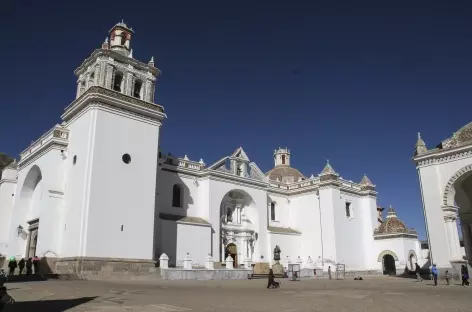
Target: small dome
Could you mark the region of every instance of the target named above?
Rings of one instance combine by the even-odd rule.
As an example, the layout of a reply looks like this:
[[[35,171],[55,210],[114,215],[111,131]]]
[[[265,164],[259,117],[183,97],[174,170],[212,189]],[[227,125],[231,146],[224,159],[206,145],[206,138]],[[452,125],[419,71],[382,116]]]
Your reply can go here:
[[[383,223],[379,226],[377,233],[382,234],[406,233],[410,232],[409,231],[408,229],[402,221],[397,218],[391,218],[389,219],[388,219]]]
[[[397,217],[394,209],[390,206],[386,220],[383,222],[375,232],[377,234],[387,234],[404,233],[408,233],[410,232],[406,225]]]
[[[464,126],[454,133],[453,136],[441,142],[438,147],[443,149],[446,148],[451,148],[456,147],[465,143],[468,143],[472,141],[472,122],[470,122],[470,123]]]
[[[305,179],[305,176],[296,169],[288,166],[278,166],[266,173],[266,176],[271,180],[276,181],[278,180],[285,183],[290,182],[296,182],[300,180],[301,179]]]

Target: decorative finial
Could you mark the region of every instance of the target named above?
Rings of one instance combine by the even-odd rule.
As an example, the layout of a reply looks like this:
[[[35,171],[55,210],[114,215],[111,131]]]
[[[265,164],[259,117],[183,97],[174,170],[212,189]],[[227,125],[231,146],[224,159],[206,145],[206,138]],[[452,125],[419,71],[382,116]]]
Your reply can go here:
[[[419,131],[417,135],[418,135],[418,140],[422,139],[421,138],[421,135]]]
[[[148,65],[153,66],[154,66],[154,57],[152,56],[148,64]]]
[[[130,50],[129,58],[133,58],[133,49]]]
[[[424,154],[428,151],[425,142],[422,140],[420,132],[418,132],[418,136],[417,141],[415,147],[414,155],[416,156]]]
[[[108,43],[109,42],[109,38],[107,37],[106,36],[104,43]]]

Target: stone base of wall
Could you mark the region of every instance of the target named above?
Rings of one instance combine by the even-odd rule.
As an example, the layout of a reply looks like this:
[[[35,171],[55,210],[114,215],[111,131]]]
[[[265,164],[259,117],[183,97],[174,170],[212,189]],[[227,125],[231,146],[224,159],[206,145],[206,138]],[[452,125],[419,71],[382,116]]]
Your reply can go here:
[[[76,275],[80,278],[90,280],[151,280],[160,279],[159,269],[156,266],[156,262],[151,260],[130,259],[110,258],[76,257],[70,258],[56,258],[54,262],[54,273],[59,274],[63,274]]]
[[[252,274],[252,270],[242,269],[217,269],[213,270],[199,269],[188,270],[182,269],[161,269],[161,275],[163,279],[168,280],[247,280],[250,276]]]
[[[384,274],[380,271],[376,270],[366,270],[362,271],[345,271],[343,276],[339,276],[339,278],[344,278],[342,279],[350,278],[359,277],[357,276],[364,277],[377,276],[381,276]],[[324,278],[328,279],[329,275],[327,271],[323,271],[322,269],[316,269],[316,278]],[[337,275],[336,276],[336,271],[333,270],[331,273],[332,277],[332,279],[336,279]]]

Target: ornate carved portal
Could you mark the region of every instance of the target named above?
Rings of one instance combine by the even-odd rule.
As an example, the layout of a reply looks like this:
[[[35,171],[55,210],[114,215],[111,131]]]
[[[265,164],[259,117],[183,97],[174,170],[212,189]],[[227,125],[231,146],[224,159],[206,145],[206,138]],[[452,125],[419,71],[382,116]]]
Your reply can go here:
[[[225,255],[225,260],[228,256],[228,255],[232,257],[234,261],[233,264],[234,267],[238,267],[238,253],[237,246],[233,243],[231,243],[226,246]]]
[[[29,258],[33,258],[36,254],[37,241],[38,237],[39,223],[39,219],[33,219],[35,220],[28,221],[29,226],[28,231],[29,231],[27,239],[27,246],[25,255],[26,259]]]

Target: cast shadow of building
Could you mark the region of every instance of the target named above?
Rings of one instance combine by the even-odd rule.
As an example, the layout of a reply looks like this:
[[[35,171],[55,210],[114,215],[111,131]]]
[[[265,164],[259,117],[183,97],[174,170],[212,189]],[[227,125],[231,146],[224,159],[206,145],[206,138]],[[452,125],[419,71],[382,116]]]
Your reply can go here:
[[[83,297],[81,298],[72,299],[50,300],[26,301],[20,301],[13,304],[9,307],[4,310],[8,311],[35,312],[37,311],[58,312],[66,311],[73,308],[91,301],[98,297]]]
[[[191,191],[187,184],[194,183],[194,187],[198,185],[198,181],[184,181],[178,174],[175,168],[179,165],[179,160],[170,154],[169,155],[160,157],[158,161],[158,168],[156,176],[155,210],[154,231],[154,260],[159,264],[159,257],[164,252],[169,258],[169,267],[182,266],[177,259],[178,227],[179,221],[186,221],[188,217],[188,210],[194,204],[194,200],[191,194]]]

